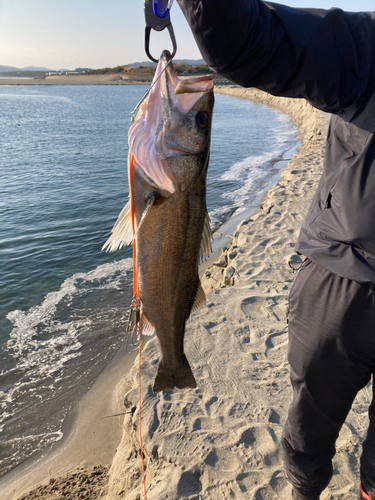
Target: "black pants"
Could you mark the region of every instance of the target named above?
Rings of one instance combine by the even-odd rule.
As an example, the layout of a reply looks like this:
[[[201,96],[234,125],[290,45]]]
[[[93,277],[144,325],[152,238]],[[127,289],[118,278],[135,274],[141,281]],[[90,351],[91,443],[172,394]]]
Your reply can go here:
[[[306,496],[317,497],[328,484],[332,474],[332,458],[335,453],[335,442],[356,395],[369,381],[375,370],[375,285],[371,283],[361,284],[338,276],[308,260],[301,269],[290,294],[289,327],[289,360],[294,394],[283,435],[284,463],[287,477],[296,489]],[[370,407],[370,426],[361,459],[361,481],[371,498],[375,500],[375,404],[374,399]]]

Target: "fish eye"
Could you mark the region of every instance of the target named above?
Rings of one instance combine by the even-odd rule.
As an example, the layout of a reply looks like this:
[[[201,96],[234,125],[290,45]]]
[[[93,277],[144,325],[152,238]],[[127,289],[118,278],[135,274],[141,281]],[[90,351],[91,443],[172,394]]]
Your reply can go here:
[[[195,120],[198,127],[202,129],[207,128],[209,121],[208,113],[206,112],[198,112],[196,115]]]

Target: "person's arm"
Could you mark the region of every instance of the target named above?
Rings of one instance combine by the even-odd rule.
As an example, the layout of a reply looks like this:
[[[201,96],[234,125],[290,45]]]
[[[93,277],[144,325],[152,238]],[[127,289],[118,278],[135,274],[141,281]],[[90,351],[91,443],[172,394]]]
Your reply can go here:
[[[325,111],[338,112],[355,102],[367,87],[370,71],[374,40],[372,32],[375,28],[375,23],[364,13],[346,13],[339,9],[324,10],[316,9],[297,9],[277,4],[255,0],[177,0],[189,24],[204,59],[216,72],[245,87],[255,87],[275,95],[306,98],[314,106]]]

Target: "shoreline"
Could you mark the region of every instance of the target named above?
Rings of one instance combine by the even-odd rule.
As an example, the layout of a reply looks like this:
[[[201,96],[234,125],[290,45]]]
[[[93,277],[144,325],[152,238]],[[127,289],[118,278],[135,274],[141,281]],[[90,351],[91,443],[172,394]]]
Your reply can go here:
[[[325,114],[312,107],[305,99],[293,99],[273,96],[262,91],[252,88],[248,89],[235,85],[215,87],[215,93],[251,100],[274,107],[282,111],[291,117],[298,128],[298,137],[301,142],[301,147],[305,149],[310,147],[313,140],[322,133],[319,126],[321,118]]]
[[[128,387],[127,375],[134,363],[137,352],[127,353],[126,347],[123,343],[107,366],[103,370],[90,389],[84,396],[69,412],[64,421],[62,429],[63,436],[61,440],[32,456],[24,462],[17,466],[0,479],[1,498],[5,500],[14,500],[35,489],[39,490],[39,485],[52,480],[51,487],[56,487],[59,481],[59,477],[78,472],[88,475],[94,472],[90,483],[102,482],[106,475],[122,433],[122,423],[124,418],[123,395]],[[98,474],[97,465],[102,468]],[[39,498],[38,491],[36,491],[35,498]]]
[[[281,179],[265,195],[258,210],[243,220],[234,232],[232,240],[212,256],[203,270],[203,286],[206,291],[208,308],[197,314],[188,322],[186,335],[187,353],[199,386],[195,391],[177,391],[154,395],[147,387],[153,380],[158,353],[156,338],[148,340],[142,359],[142,412],[144,451],[146,458],[146,477],[149,499],[172,498],[210,499],[225,498],[290,498],[290,488],[283,477],[280,448],[281,430],[291,398],[286,357],[286,327],[285,320],[287,296],[295,276],[286,264],[293,256],[293,245],[320,176],[326,119],[304,101],[291,103],[289,99],[274,98],[258,91],[236,87],[215,88],[217,93],[252,99],[277,107],[292,116],[299,128],[299,136],[302,143],[297,154],[281,174]],[[117,420],[119,443],[108,475],[109,481],[105,489],[103,481],[89,498],[128,499],[142,498],[143,485],[140,474],[137,365],[129,362],[130,374],[121,375],[121,347],[112,363],[113,381],[104,372],[94,385],[96,394],[104,394],[114,408],[132,412]],[[111,457],[103,461],[91,457],[77,442],[69,443],[78,428],[74,425],[57,446],[51,460],[42,461],[23,476],[15,469],[7,482],[2,497],[16,499],[34,485],[42,484],[83,466],[86,470],[94,465],[110,465]],[[358,460],[358,445],[352,458],[350,427],[346,426],[339,439],[338,450],[341,455],[340,476],[335,476],[329,488],[329,494],[345,492],[345,498],[356,498],[354,492],[358,482],[353,461]],[[84,406],[90,414],[90,391],[73,411],[80,419]],[[69,479],[63,476],[48,485],[61,493]],[[58,498],[38,487],[33,495],[24,498]],[[365,396],[361,393],[356,404],[357,414],[366,403]],[[116,387],[112,396],[105,390],[107,382]],[[88,431],[89,424],[81,417],[81,429]],[[367,423],[361,421],[356,427],[364,429]],[[51,463],[60,464],[56,469],[47,468]],[[77,447],[81,455],[80,462],[76,460]],[[65,466],[58,462],[65,454]],[[89,439],[86,431],[81,444]],[[126,391],[124,408],[122,401]]]
[[[2,77],[0,72],[0,86],[38,86],[61,85],[147,85],[149,86],[152,82],[153,75],[148,75],[142,76],[142,74],[136,75],[122,75],[114,73],[99,74],[93,75],[55,75],[43,77]],[[218,79],[217,82],[222,84],[226,80]],[[201,76],[201,74],[197,74],[197,76]],[[186,76],[182,76],[182,78],[186,78]]]
[[[141,78],[137,80],[135,79],[123,77],[121,75],[113,74],[104,74],[102,75],[59,75],[49,76],[42,78],[35,78],[25,79],[14,77],[0,78],[0,85],[25,86],[37,86],[60,85],[131,85],[138,84],[150,85],[152,78]]]
[[[90,394],[100,395],[101,377],[116,364],[113,360],[79,404],[69,413],[63,428],[64,438],[59,442],[54,444],[45,454],[44,458],[39,454],[12,470],[0,480],[0,487],[3,492],[4,500],[18,498],[32,488],[36,488],[51,477],[63,477],[67,474],[82,466],[86,469],[91,467],[95,464],[89,459],[80,461],[76,455],[77,447],[79,450],[82,439],[77,443],[72,443],[72,436],[86,435],[79,422],[80,412],[84,409]],[[210,258],[199,267],[204,289],[211,287],[206,282],[214,280],[212,269],[223,274],[225,268],[214,264],[222,261],[225,254],[231,246],[231,238],[225,237],[215,240],[214,245],[214,251]],[[268,95],[257,91],[248,91],[236,86],[215,87],[215,92],[227,95],[249,99],[269,105]],[[66,457],[66,445],[69,449],[69,440],[75,456],[73,467],[66,464],[62,468],[59,457]],[[230,220],[224,223],[225,234],[234,232],[239,222],[246,218],[247,212],[239,214],[240,220],[233,224]],[[124,371],[125,375],[120,377],[117,383],[123,386],[129,385],[129,374],[134,362],[128,363],[129,370]],[[302,134],[299,126],[299,138],[302,149],[306,140],[310,140],[311,132]],[[103,457],[95,463],[109,467],[111,461]],[[261,207],[267,198],[268,192],[262,196]],[[121,402],[125,390],[121,396],[117,390],[116,392],[119,396],[117,403]],[[281,109],[295,120],[289,110]],[[260,212],[260,209],[251,209],[252,214]],[[116,417],[121,425],[124,417]],[[112,404],[116,404],[116,398],[110,398]],[[133,353],[132,359],[136,358],[137,354]],[[247,96],[248,92],[252,92],[252,96]],[[102,434],[106,434],[106,430],[102,430]],[[124,350],[124,345],[119,352]],[[78,419],[74,425],[74,419]],[[307,116],[310,111],[306,111]],[[117,451],[112,448],[112,452]],[[121,405],[122,410],[125,408]]]
[[[122,401],[123,394],[117,387],[126,387],[129,372],[138,353],[126,353],[124,358],[126,368],[121,371],[121,362],[125,349],[123,344],[88,392],[68,414],[62,428],[63,438],[37,453],[10,471],[0,479],[0,487],[4,500],[20,498],[27,493],[35,490],[35,494],[42,494],[40,485],[53,477],[54,481],[52,487],[56,488],[60,477],[68,477],[72,472],[82,470],[86,475],[90,473],[90,468],[97,465],[109,467],[117,446],[109,432],[108,427],[101,425],[96,433],[101,435],[101,441],[92,447],[93,451],[86,445],[85,441],[88,435],[84,428],[89,418],[88,406],[98,397],[102,397],[104,382],[109,380],[108,384],[116,387],[116,397],[105,394],[104,402],[116,409],[113,413],[123,410]],[[239,214],[235,214],[220,227],[223,231],[223,235],[213,241],[213,252],[207,260],[201,263],[199,271],[203,280],[206,269],[219,259],[223,248],[230,243],[230,237],[224,235],[233,233],[240,221],[247,216],[257,211],[257,207],[249,207]],[[90,456],[83,458],[82,451],[87,454],[96,453],[96,458],[91,460]],[[74,467],[67,459],[72,453],[74,457]],[[115,419],[118,425],[122,425],[123,415]],[[287,163],[288,160],[275,158],[271,161]],[[96,416],[102,408],[94,403]],[[214,89],[218,93],[225,93],[225,85],[222,92],[221,87]],[[266,191],[259,200],[260,204],[267,195]],[[117,440],[121,441],[122,427]],[[287,167],[281,168],[278,176]],[[96,476],[91,482],[95,482]],[[290,147],[295,150],[295,146]]]

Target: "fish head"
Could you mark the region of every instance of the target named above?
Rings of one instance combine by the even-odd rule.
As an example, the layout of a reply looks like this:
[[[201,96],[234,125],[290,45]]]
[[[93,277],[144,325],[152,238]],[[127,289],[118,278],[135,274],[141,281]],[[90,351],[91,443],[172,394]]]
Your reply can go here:
[[[213,75],[185,78],[181,79],[177,76],[168,51],[164,51],[157,66],[151,90],[141,107],[134,124],[131,128],[129,134],[129,145],[132,152],[143,176],[163,192],[173,194],[176,190],[180,191],[184,189],[189,182],[203,171],[208,166],[213,109],[214,105],[213,84]]]
[[[177,77],[173,65],[168,60],[168,51],[162,60],[166,68],[161,77],[161,99],[162,117],[157,136],[157,152],[161,158],[183,155],[195,155],[209,149],[214,101],[213,90],[213,75],[181,79]]]

